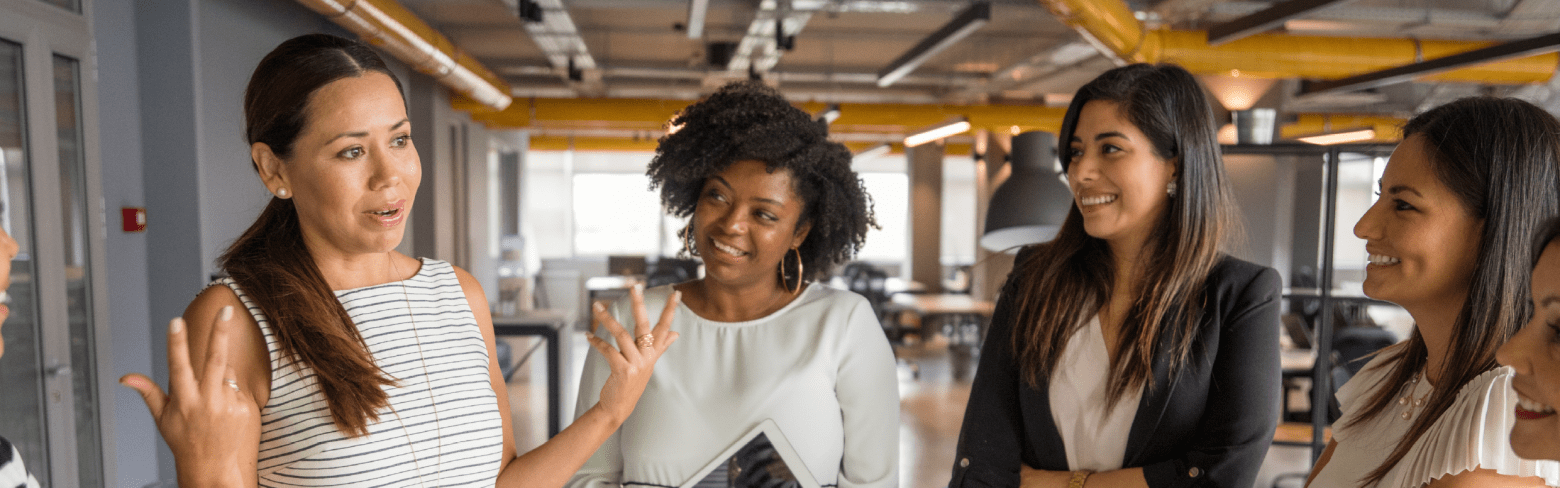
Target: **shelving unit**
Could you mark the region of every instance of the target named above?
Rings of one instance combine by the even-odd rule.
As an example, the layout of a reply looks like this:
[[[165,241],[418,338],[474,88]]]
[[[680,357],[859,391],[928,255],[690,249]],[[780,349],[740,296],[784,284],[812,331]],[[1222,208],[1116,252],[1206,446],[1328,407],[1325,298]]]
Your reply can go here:
[[[1326,447],[1325,430],[1330,424],[1326,414],[1333,389],[1331,382],[1334,325],[1331,310],[1335,303],[1350,301],[1380,302],[1367,297],[1337,295],[1333,289],[1334,273],[1333,258],[1337,212],[1338,178],[1341,154],[1358,153],[1373,155],[1389,155],[1394,145],[1368,144],[1321,146],[1306,144],[1276,144],[1272,145],[1223,145],[1223,155],[1259,155],[1307,157],[1319,157],[1324,166],[1322,188],[1323,217],[1320,223],[1321,233],[1318,269],[1318,288],[1304,295],[1319,300],[1320,310],[1314,332],[1316,358],[1312,368],[1311,408],[1312,458],[1313,464]],[[1298,296],[1291,293],[1284,298]]]

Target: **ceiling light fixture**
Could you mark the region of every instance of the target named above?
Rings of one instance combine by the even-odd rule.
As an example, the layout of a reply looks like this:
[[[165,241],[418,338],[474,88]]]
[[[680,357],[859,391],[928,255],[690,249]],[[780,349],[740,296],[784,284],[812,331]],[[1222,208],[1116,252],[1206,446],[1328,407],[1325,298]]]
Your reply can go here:
[[[906,137],[904,143],[906,147],[915,147],[930,142],[969,131],[972,126],[966,117],[961,117],[919,131]]]
[[[1048,132],[1032,131],[1015,135],[1011,141],[1010,176],[993,191],[989,201],[984,233],[979,239],[980,246],[993,252],[1015,252],[1019,246],[1053,240],[1073,205],[1072,193],[1058,177],[1056,137]]]
[[[892,147],[890,143],[882,143],[861,151],[853,155],[853,160],[857,161],[874,158],[886,154],[891,151]]]
[[[689,6],[688,17],[686,29],[688,39],[700,39],[703,34],[708,6],[709,6],[709,0],[691,0]]]
[[[1376,138],[1376,131],[1373,129],[1353,129],[1347,130],[1324,133],[1310,136],[1298,137],[1296,139],[1307,143],[1321,145],[1330,145],[1366,141]]]
[[[831,124],[841,116],[840,105],[838,104],[829,104],[826,109],[819,113],[814,119],[826,125]]]
[[[989,2],[981,1],[972,4],[947,24],[929,36],[891,63],[878,74],[877,86],[882,87],[890,86],[919,67],[924,62],[985,25],[991,18],[991,6]]]

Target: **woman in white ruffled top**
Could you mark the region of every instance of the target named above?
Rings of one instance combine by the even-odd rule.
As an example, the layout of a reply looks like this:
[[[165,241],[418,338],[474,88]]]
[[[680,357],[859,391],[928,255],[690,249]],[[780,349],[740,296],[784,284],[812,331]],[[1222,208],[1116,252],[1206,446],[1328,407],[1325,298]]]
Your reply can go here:
[[[1537,107],[1519,100],[1482,97],[1459,100],[1418,115],[1404,126],[1404,141],[1396,148],[1381,179],[1379,199],[1356,224],[1355,234],[1366,241],[1369,260],[1364,290],[1368,296],[1398,304],[1411,314],[1417,325],[1408,340],[1383,350],[1336,394],[1344,414],[1335,425],[1333,440],[1319,460],[1308,484],[1319,487],[1560,486],[1560,462],[1521,460],[1507,444],[1518,400],[1510,387],[1513,373],[1510,367],[1496,367],[1495,353],[1534,313],[1528,294],[1532,259],[1538,249],[1530,239],[1541,223],[1560,214],[1560,122]]]

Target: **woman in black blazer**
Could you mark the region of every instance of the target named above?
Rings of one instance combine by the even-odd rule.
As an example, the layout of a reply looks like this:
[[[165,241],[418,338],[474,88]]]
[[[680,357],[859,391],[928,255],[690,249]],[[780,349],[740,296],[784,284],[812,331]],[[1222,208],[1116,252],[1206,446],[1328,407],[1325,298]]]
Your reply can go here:
[[[1222,251],[1234,217],[1210,108],[1196,79],[1179,66],[1138,64],[1110,70],[1079,90],[1067,112],[1060,137],[1068,146],[1061,155],[1075,203],[1056,240],[1022,249],[999,298],[965,415],[950,487],[1252,486],[1276,426],[1280,393],[1278,275],[1274,270],[1230,257]]]

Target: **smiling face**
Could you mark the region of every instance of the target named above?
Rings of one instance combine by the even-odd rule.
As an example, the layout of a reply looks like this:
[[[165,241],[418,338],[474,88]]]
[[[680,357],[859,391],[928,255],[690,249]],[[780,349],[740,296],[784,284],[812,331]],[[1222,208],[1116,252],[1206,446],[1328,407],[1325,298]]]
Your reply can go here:
[[[809,229],[807,225],[797,226],[805,205],[794,191],[790,171],[782,169],[771,173],[763,162],[749,160],[736,162],[706,181],[693,216],[693,226],[696,245],[706,268],[706,282],[722,285],[741,286],[770,283],[779,286],[778,266],[786,253],[803,242]]]
[[[262,178],[273,193],[294,200],[306,242],[312,253],[345,255],[390,252],[401,240],[420,179],[420,160],[410,138],[410,125],[400,93],[391,77],[371,71],[363,76],[343,78],[321,87],[310,98],[305,127],[294,143],[292,156],[284,162],[275,157],[264,143],[256,143],[252,153],[260,164]]]
[[[1085,230],[1090,236],[1112,242],[1113,246],[1121,242],[1140,247],[1166,210],[1170,198],[1166,188],[1176,175],[1175,163],[1158,157],[1148,137],[1126,118],[1118,103],[1100,100],[1086,102],[1078,115],[1078,123],[1069,145],[1068,183],[1083,217]]]
[[[1560,416],[1555,415],[1555,405],[1560,405],[1560,241],[1555,241],[1546,247],[1533,271],[1531,285],[1534,313],[1530,322],[1498,350],[1497,357],[1500,363],[1514,367],[1516,374],[1511,385],[1520,398],[1515,410],[1516,421],[1510,434],[1510,442],[1514,452],[1523,458],[1560,460]]]
[[[1400,143],[1391,156],[1380,183],[1380,197],[1354,227],[1355,235],[1364,240],[1370,257],[1363,289],[1367,296],[1399,304],[1413,313],[1416,309],[1454,312],[1461,309],[1476,268],[1483,224],[1434,173],[1422,135],[1414,135]]]

